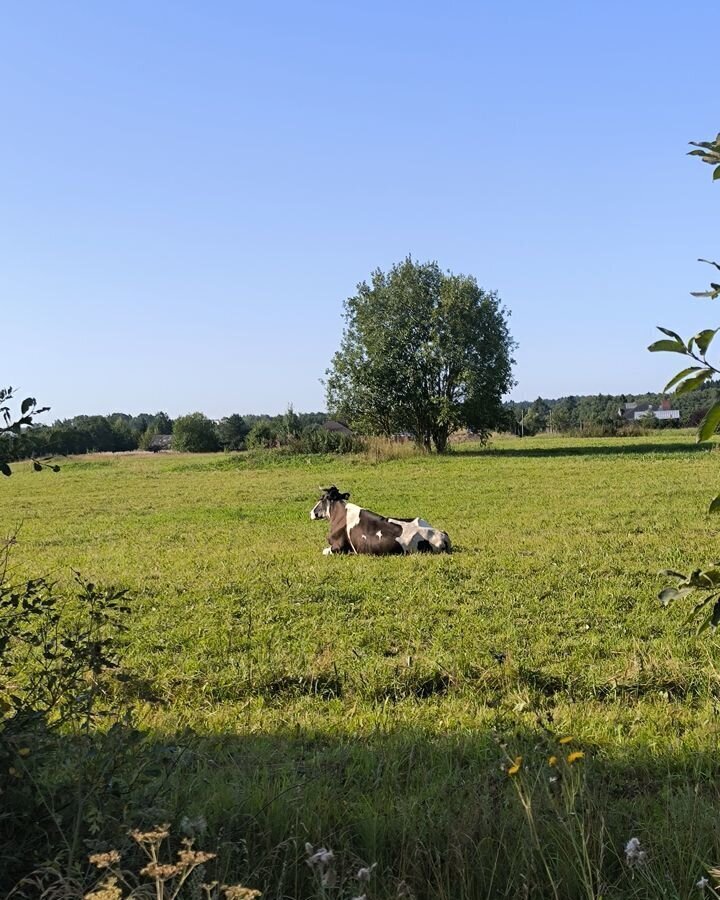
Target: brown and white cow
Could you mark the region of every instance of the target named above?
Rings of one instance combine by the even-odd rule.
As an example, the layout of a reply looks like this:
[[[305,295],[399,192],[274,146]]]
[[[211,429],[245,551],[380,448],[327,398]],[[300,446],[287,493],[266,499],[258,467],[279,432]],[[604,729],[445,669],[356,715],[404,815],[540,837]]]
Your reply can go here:
[[[448,534],[433,527],[423,519],[388,518],[348,502],[350,493],[340,493],[336,486],[323,489],[322,497],[309,513],[312,520],[325,519],[330,521],[329,546],[323,550],[323,554],[349,553],[382,555],[421,552],[450,552],[451,546]]]

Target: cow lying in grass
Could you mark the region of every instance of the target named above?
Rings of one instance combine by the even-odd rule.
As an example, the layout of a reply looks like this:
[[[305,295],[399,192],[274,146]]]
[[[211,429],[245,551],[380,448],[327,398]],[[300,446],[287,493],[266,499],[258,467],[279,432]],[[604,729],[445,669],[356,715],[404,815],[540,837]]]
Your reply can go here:
[[[451,546],[447,533],[432,527],[428,522],[419,518],[412,519],[388,518],[347,502],[350,493],[340,493],[336,486],[323,489],[322,497],[309,513],[312,520],[325,519],[330,521],[329,546],[323,550],[323,554],[348,553],[382,555],[421,552],[450,552]]]

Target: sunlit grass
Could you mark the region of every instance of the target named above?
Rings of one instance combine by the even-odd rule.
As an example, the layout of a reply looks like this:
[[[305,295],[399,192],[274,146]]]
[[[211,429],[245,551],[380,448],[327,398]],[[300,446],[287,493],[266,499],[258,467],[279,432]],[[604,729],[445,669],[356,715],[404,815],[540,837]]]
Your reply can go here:
[[[636,832],[667,876],[668,896],[689,897],[705,863],[720,860],[716,749],[720,688],[715,637],[697,638],[682,606],[662,611],[655,599],[661,567],[685,570],[720,556],[720,520],[703,513],[719,485],[718,457],[677,432],[625,439],[499,439],[485,449],[465,444],[448,457],[273,459],[237,456],[107,456],[63,462],[61,474],[32,474],[21,467],[0,486],[0,520],[8,531],[20,523],[15,572],[70,580],[74,568],[89,578],[130,588],[132,598],[121,699],[162,742],[194,729],[192,761],[172,775],[161,800],[167,817],[203,812],[213,829],[245,839],[266,879],[277,878],[282,841],[331,842],[367,862],[381,862],[384,894],[392,896],[398,879],[406,877],[419,897],[521,896],[528,879],[555,883],[560,896],[659,896],[648,880],[624,871],[622,846]],[[356,502],[386,514],[424,517],[449,533],[456,551],[451,557],[323,557],[327,526],[308,519],[320,487],[335,483]],[[570,752],[581,752],[584,830],[556,829],[549,798],[538,797],[537,840],[547,866],[526,849],[527,821],[507,772],[508,758],[524,757],[518,776],[541,772],[553,754],[567,767]],[[573,735],[573,747],[558,751],[561,736]]]

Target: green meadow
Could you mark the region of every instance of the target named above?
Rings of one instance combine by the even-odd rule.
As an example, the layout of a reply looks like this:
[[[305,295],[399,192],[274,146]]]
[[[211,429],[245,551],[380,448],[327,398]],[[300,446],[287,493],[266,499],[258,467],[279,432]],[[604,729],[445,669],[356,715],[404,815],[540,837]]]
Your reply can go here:
[[[687,606],[659,607],[660,568],[687,570],[720,557],[720,520],[704,513],[720,482],[719,457],[684,432],[662,433],[644,438],[495,438],[488,447],[461,445],[452,454],[372,462],[362,456],[313,458],[236,455],[106,455],[63,461],[61,473],[32,473],[21,464],[0,486],[0,519],[6,532],[20,526],[11,562],[13,578],[45,575],[70,590],[73,569],[96,582],[130,589],[120,673],[109,689],[107,704],[126,713],[137,731],[122,803],[99,802],[97,837],[108,845],[129,827],[203,816],[208,823],[199,845],[219,852],[220,878],[241,880],[268,898],[325,896],[382,898],[605,897],[693,897],[708,865],[720,864],[719,776],[720,686],[717,638],[687,623]],[[453,555],[380,558],[322,555],[328,525],[308,518],[320,488],[331,484],[351,493],[353,501],[383,514],[424,517],[451,535]],[[323,886],[305,861],[305,842],[334,850],[335,883]],[[629,866],[623,846],[636,836],[648,856]],[[378,864],[368,884],[352,880],[358,865]]]

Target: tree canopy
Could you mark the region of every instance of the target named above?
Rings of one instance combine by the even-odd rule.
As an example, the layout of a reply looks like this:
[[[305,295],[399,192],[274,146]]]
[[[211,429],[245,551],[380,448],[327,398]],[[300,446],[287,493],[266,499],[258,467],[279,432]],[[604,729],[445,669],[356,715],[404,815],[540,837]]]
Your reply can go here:
[[[436,262],[418,263],[409,257],[386,272],[377,269],[369,282],[359,283],[356,294],[345,302],[345,328],[340,348],[335,354],[327,374],[326,388],[329,411],[363,431],[388,435],[408,431],[421,446],[445,451],[450,434],[465,426],[485,438],[494,427],[504,421],[502,398],[513,385],[512,372],[514,342],[508,329],[508,310],[502,306],[496,293],[481,289],[474,277],[442,272]]]
[[[200,412],[195,412],[175,420],[173,430],[173,448],[180,451],[189,452],[212,452],[220,449],[220,444],[214,422]]]

